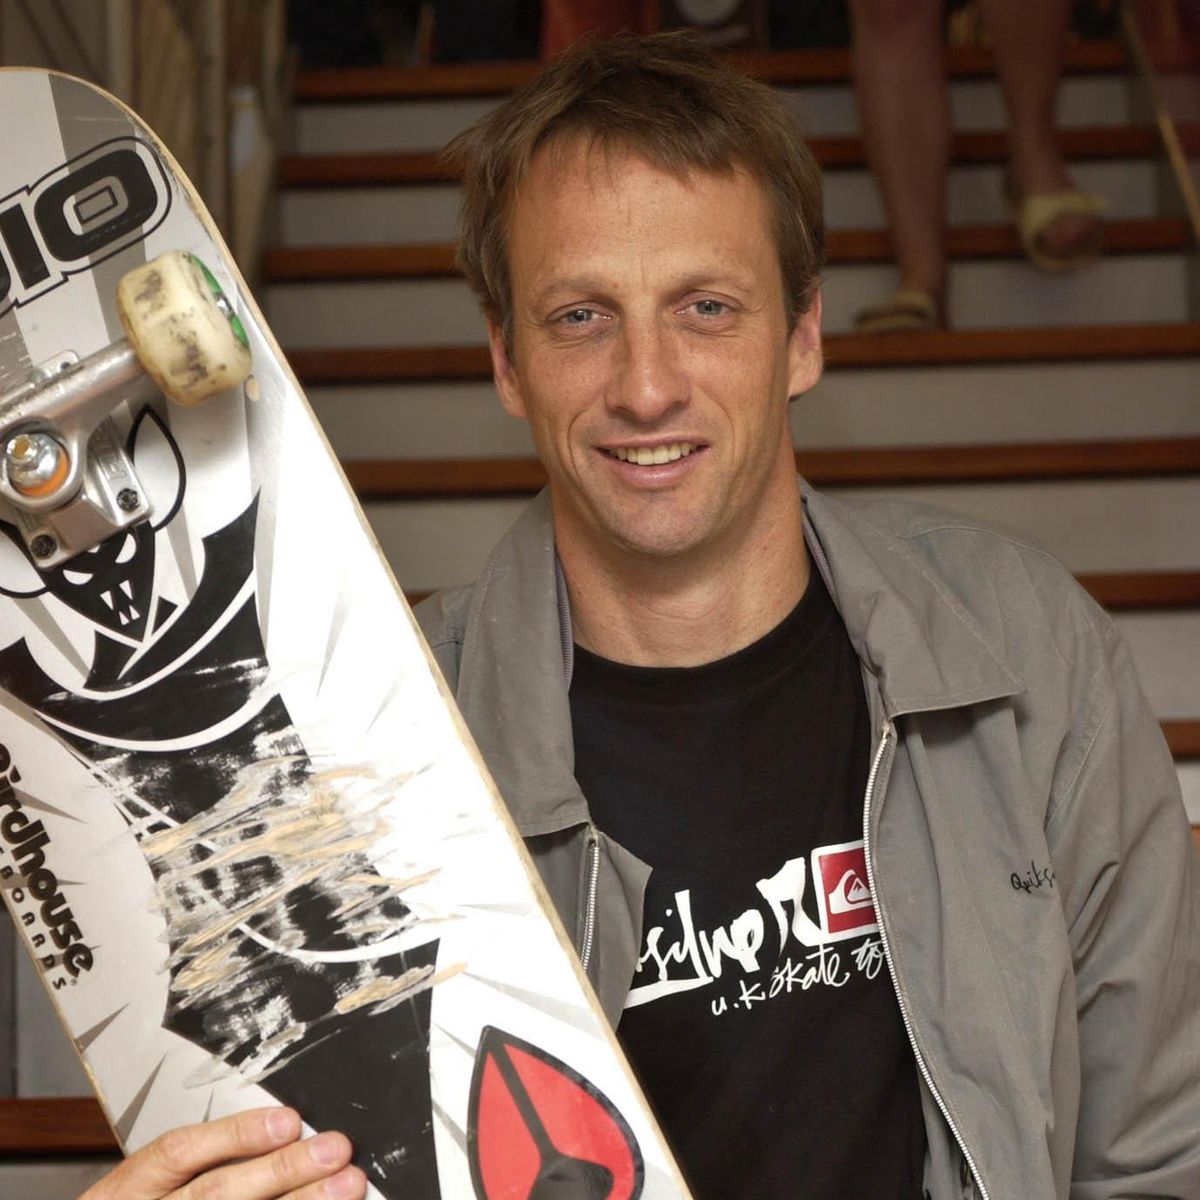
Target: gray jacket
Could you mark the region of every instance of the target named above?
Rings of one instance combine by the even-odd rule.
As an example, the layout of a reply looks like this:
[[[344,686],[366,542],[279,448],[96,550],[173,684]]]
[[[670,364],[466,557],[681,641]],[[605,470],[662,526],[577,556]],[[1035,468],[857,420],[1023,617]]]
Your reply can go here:
[[[1114,626],[1057,561],[1019,538],[946,513],[895,502],[851,503],[805,489],[806,536],[862,663],[876,742],[863,814],[867,859],[890,971],[919,1065],[930,1150],[925,1181],[934,1199],[978,1195],[994,1200],[1200,1198],[1200,877],[1171,759]],[[645,865],[594,828],[575,777],[568,700],[572,640],[561,573],[557,571],[548,498],[543,494],[529,507],[492,554],[477,585],[432,597],[417,610],[426,635],[614,1024],[620,1012],[639,950]]]

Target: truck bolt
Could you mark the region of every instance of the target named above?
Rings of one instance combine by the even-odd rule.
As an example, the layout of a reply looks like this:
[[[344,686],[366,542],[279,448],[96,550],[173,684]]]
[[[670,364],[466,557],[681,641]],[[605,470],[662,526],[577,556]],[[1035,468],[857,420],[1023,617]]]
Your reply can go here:
[[[4,454],[6,472],[10,483],[15,490],[30,497],[39,497],[53,494],[65,483],[69,474],[70,464],[65,447],[49,434],[42,432],[23,432],[11,437],[5,445]]]

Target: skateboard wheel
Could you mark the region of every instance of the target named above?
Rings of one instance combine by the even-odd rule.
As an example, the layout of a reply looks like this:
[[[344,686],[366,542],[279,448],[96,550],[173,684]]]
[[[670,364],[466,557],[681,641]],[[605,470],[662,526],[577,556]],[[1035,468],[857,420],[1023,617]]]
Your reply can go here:
[[[126,274],[117,286],[117,309],[129,341],[144,369],[168,398],[183,405],[196,404],[245,380],[252,366],[246,332],[214,276],[195,255],[173,250]]]

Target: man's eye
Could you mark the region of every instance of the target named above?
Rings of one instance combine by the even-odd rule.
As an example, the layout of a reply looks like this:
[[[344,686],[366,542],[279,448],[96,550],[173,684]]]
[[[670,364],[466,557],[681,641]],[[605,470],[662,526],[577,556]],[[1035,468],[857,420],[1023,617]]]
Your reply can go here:
[[[692,306],[695,312],[702,316],[707,316],[707,317],[724,315],[727,311],[727,306],[723,303],[714,299],[703,299],[695,302]]]
[[[595,316],[594,311],[586,308],[578,308],[570,310],[564,314],[561,319],[566,325],[578,325],[587,323]]]

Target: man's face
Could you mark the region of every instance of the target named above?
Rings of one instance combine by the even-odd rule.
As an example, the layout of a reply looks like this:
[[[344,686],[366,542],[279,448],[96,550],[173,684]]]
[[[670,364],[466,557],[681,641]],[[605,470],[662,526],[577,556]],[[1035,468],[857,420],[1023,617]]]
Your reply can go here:
[[[528,419],[539,455],[549,474],[559,546],[659,558],[722,551],[796,513],[793,454],[787,418],[788,397],[811,388],[820,372],[819,302],[789,331],[767,195],[751,175],[694,173],[681,179],[632,154],[575,146],[540,150],[515,198],[508,232],[513,314],[511,355],[495,326],[490,331],[498,388],[506,410]]]

